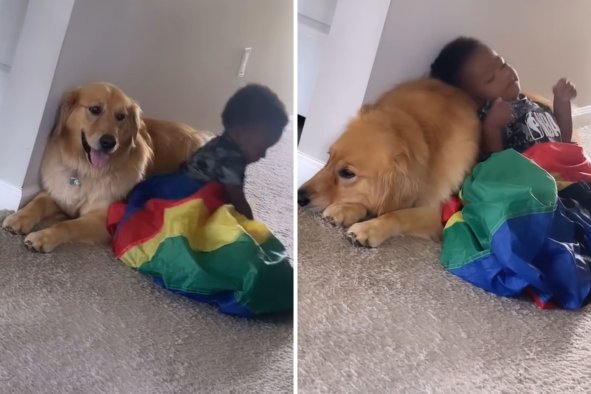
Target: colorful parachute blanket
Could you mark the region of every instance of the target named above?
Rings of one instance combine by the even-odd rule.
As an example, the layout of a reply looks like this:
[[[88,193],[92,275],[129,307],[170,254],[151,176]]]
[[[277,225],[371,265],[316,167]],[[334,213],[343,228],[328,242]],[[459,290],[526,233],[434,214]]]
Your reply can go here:
[[[249,220],[240,214],[230,205],[225,204],[225,197],[222,186],[215,182],[203,184],[179,173],[172,173],[152,177],[134,187],[126,203],[114,203],[109,209],[107,226],[113,237],[112,246],[116,257],[129,266],[152,277],[156,283],[172,291],[196,300],[218,305],[220,312],[246,317],[291,310],[293,306],[293,270],[284,247],[261,222]]]
[[[550,142],[534,146],[522,154],[510,149],[497,153],[478,165],[464,182],[458,200],[450,201],[443,209],[444,226],[441,261],[445,269],[478,287],[501,296],[517,297],[526,294],[532,296],[537,305],[543,308],[556,307],[567,309],[579,309],[589,301],[591,290],[591,165],[586,159],[581,148],[577,145]]]

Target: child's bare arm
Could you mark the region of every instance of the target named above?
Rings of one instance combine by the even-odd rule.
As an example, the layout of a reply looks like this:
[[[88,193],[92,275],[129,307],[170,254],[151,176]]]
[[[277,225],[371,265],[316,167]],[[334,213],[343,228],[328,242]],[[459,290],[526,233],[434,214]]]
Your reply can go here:
[[[250,206],[245,197],[244,192],[243,185],[225,185],[225,190],[228,197],[230,203],[234,206],[237,211],[251,220],[253,219],[253,215],[252,210]]]
[[[489,154],[503,150],[503,129],[513,118],[511,106],[500,98],[497,98],[493,103],[482,125],[481,146],[481,150],[483,154]]]
[[[575,86],[565,78],[561,78],[553,88],[554,97],[553,108],[561,134],[561,140],[564,142],[571,142],[573,127],[571,109],[571,100],[575,98],[577,94]]]
[[[561,135],[561,142],[571,142],[573,124],[572,126],[571,105],[570,101],[566,102],[558,102],[555,98],[553,107],[554,111],[560,131]]]
[[[484,154],[489,154],[503,150],[502,135],[503,131],[503,127],[489,126],[483,123],[481,131],[481,152]]]

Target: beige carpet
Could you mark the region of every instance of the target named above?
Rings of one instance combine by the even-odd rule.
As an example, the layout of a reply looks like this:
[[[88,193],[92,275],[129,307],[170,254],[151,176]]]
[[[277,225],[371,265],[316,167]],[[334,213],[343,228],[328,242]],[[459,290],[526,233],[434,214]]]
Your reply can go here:
[[[0,393],[116,393],[135,394],[170,393],[285,393],[293,391],[293,340],[291,315],[254,320],[239,319],[222,315],[210,306],[188,300],[156,287],[146,278],[113,259],[108,248],[79,245],[68,245],[46,255],[30,253],[23,245],[21,237],[0,231]],[[269,151],[269,158],[251,167],[248,174],[248,196],[256,216],[265,222],[292,252],[292,143],[293,135],[288,131],[278,146]]]
[[[432,242],[409,238],[395,238],[376,250],[356,249],[348,243],[342,231],[323,223],[322,218],[303,210],[298,216],[299,292],[298,310],[299,390],[305,393],[591,393],[591,311],[588,307],[580,312],[550,311],[539,310],[529,301],[501,298],[484,292],[443,271],[438,261],[439,245]]]

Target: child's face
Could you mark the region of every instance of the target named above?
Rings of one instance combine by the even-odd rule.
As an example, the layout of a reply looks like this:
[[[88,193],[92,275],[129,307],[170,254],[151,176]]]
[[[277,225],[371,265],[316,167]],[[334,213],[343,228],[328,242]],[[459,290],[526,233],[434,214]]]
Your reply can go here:
[[[253,163],[265,157],[268,149],[277,143],[280,137],[281,133],[279,133],[268,130],[261,126],[256,126],[244,133],[241,134],[245,136],[244,141],[241,141],[241,147],[246,157],[248,164]]]
[[[520,89],[519,79],[517,73],[504,59],[491,49],[485,46],[479,46],[468,59],[462,69],[460,77],[460,86],[481,105],[488,101],[493,100],[499,97],[506,101],[514,101],[519,97]]]

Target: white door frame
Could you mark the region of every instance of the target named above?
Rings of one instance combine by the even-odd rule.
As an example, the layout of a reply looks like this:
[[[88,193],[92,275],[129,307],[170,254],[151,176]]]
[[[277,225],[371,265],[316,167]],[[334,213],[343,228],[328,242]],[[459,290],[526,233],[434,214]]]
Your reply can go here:
[[[51,1],[30,1],[28,5],[7,83],[5,87],[4,98],[0,112],[0,185],[0,209],[16,210],[19,206],[22,198],[22,188],[43,115],[61,50],[64,40],[75,0],[53,0]]]
[[[310,109],[302,133],[298,149],[298,186],[319,166],[326,160],[328,148],[341,133],[349,118],[355,115],[364,99],[390,4],[390,0],[338,0],[335,11],[310,103]]]

